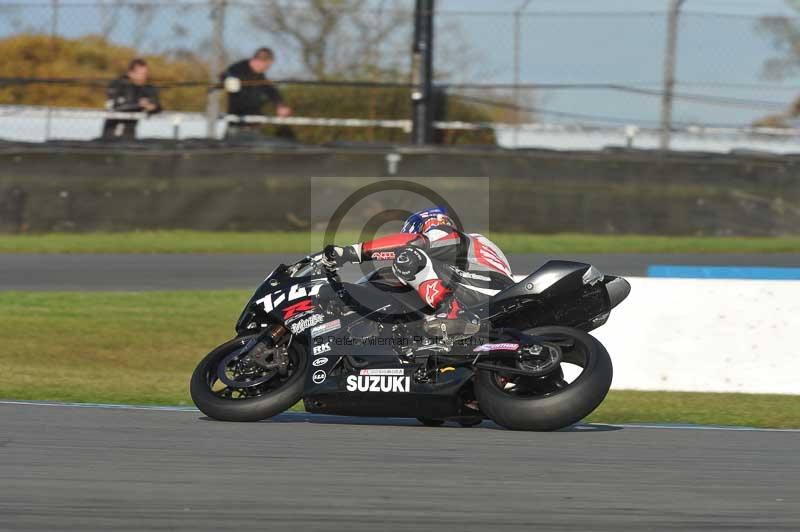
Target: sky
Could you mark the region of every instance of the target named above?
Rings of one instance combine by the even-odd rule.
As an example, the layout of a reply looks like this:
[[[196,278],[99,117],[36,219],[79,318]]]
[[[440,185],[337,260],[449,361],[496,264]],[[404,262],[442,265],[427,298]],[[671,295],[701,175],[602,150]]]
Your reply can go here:
[[[514,79],[514,13],[520,9],[519,78],[522,83],[613,83],[653,90],[661,90],[668,0],[437,0],[436,69],[449,72],[448,81],[479,83],[511,83]],[[800,92],[800,76],[775,81],[763,78],[763,61],[778,54],[767,35],[756,30],[759,17],[770,15],[800,16],[800,1],[796,10],[785,0],[688,0],[683,4],[678,37],[676,94],[721,96],[749,101],[730,101],[725,105],[711,105],[676,99],[673,118],[677,123],[728,125],[744,125],[787,106]],[[522,102],[536,106],[541,120],[553,122],[599,122],[655,125],[659,118],[659,97],[608,90],[584,88],[523,92]],[[151,21],[145,41],[150,49],[178,45],[196,49],[207,47],[211,24],[203,2],[163,2],[157,17]],[[230,9],[225,42],[233,55],[247,53],[261,43],[275,46],[280,58],[271,74],[275,78],[303,75],[296,53],[250,22],[244,9]],[[9,10],[13,2],[0,0],[0,39],[21,27],[49,31],[52,17],[51,1],[31,0]],[[99,31],[102,15],[94,0],[60,0],[59,33],[73,38]],[[111,39],[126,44],[135,40],[136,14],[130,9],[121,16]],[[395,5],[412,10],[413,0],[396,0]],[[188,30],[187,34],[176,33],[178,23]]]
[[[667,0],[531,0],[522,16],[520,78],[523,83],[617,83],[658,90],[662,87],[666,33]],[[768,15],[800,15],[782,0],[688,0],[683,5],[679,28],[676,77],[679,82],[676,92],[776,102],[775,110],[770,106],[750,108],[743,105],[714,106],[676,100],[673,119],[680,122],[728,125],[745,125],[784,106],[800,93],[800,79],[796,77],[780,81],[763,79],[762,70],[765,59],[777,55],[769,39],[754,29],[759,17]],[[581,90],[539,91],[538,107],[556,112],[603,116],[625,122],[654,123],[659,119],[660,97],[640,96],[608,90]],[[494,71],[493,80],[513,82],[513,22],[502,16],[471,17],[462,16],[469,33],[482,36],[474,41],[487,43],[482,49]],[[488,3],[475,0],[439,0],[440,17],[449,10],[467,11],[485,9]],[[527,3],[523,0],[491,2],[493,9],[502,6],[512,11]],[[553,121],[571,118],[544,115]],[[723,87],[719,84],[739,84],[743,86]]]

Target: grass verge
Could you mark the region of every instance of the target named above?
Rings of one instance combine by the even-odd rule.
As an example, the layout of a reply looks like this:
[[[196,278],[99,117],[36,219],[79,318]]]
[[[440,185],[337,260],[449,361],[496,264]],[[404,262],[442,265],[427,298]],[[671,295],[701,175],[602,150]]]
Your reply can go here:
[[[596,411],[588,417],[588,421],[600,423],[668,423],[739,426],[770,428],[800,428],[800,396],[767,394],[711,393],[679,392],[650,392],[623,390],[615,390],[610,392],[606,399]]]
[[[322,233],[286,232],[211,232],[174,230],[166,231],[103,233],[56,233],[29,235],[0,235],[0,253],[261,253],[265,252],[302,254],[318,250],[322,241]],[[492,233],[491,237],[508,253],[546,253],[557,254],[602,253],[771,253],[800,252],[800,237],[666,237],[646,235],[600,235],[566,234],[540,235],[509,233]],[[354,232],[344,232],[337,235],[337,243],[357,242],[360,236]]]
[[[0,292],[0,371],[4,377],[0,385],[0,398],[58,401],[190,405],[188,381],[195,364],[212,348],[232,336],[233,323],[249,294],[241,291],[212,291],[208,292],[98,292],[84,293]],[[800,428],[800,396],[613,391],[589,420],[595,422],[694,423],[761,427]]]

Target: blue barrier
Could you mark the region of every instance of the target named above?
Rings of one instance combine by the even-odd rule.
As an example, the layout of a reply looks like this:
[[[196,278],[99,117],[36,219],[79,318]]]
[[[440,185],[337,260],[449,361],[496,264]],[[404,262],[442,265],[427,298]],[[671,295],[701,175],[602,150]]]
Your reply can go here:
[[[751,279],[774,280],[800,280],[800,268],[776,267],[759,267],[737,266],[733,267],[723,266],[688,266],[666,265],[649,265],[647,271],[647,277],[672,278],[726,279]]]

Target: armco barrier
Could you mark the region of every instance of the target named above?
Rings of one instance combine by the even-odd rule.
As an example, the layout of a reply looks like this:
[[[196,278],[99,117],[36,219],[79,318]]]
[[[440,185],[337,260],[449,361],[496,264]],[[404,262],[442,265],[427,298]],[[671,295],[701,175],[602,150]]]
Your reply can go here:
[[[800,394],[800,281],[631,278],[632,293],[612,314],[608,323],[593,333],[608,349],[614,364],[613,389],[712,392],[728,392]]]

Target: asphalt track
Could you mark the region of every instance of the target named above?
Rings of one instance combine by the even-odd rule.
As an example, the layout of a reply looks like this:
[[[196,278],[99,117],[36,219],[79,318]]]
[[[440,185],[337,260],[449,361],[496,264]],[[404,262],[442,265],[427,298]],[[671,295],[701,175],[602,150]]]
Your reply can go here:
[[[193,409],[116,409],[0,403],[0,530],[417,530],[595,530],[795,530],[800,529],[800,431],[765,431],[586,425],[555,433],[510,432],[486,422],[480,427],[468,429],[453,426],[427,429],[410,420],[375,420],[292,414],[252,425],[212,422]]]
[[[130,254],[78,254],[74,255],[46,254],[0,254],[0,290],[191,290],[196,289],[253,288],[280,262],[290,263],[298,259],[299,255],[259,254],[156,254],[152,255]],[[509,257],[513,271],[519,274],[531,272],[548,260],[554,258],[583,261],[593,264],[606,273],[627,276],[643,276],[651,264],[797,267],[800,263],[800,254],[619,254],[551,256],[542,254],[518,254]],[[357,272],[350,270],[351,279]]]

